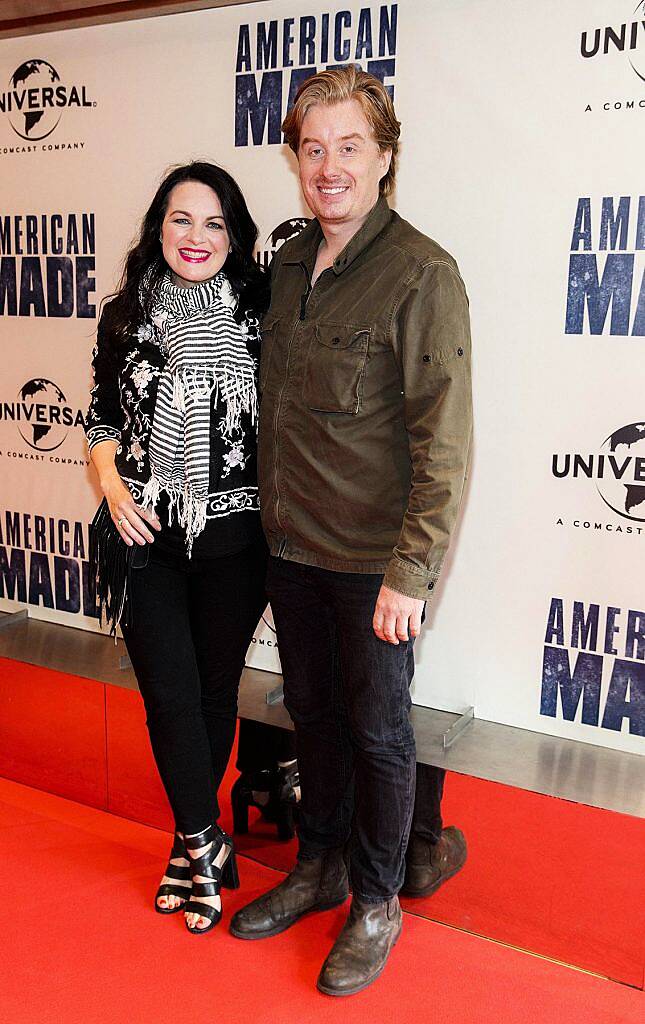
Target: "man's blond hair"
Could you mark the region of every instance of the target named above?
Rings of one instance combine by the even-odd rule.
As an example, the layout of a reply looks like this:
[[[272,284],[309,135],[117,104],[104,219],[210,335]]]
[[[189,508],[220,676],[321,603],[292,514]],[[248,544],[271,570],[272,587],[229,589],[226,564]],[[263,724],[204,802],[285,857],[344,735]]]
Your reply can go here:
[[[392,190],[395,182],[400,124],[396,117],[392,99],[380,80],[350,64],[345,67],[325,70],[312,76],[301,85],[296,95],[294,104],[284,120],[282,128],[289,146],[297,156],[302,124],[309,109],[316,104],[330,105],[354,98],[359,103],[381,152],[390,150],[392,155],[389,169],[380,182],[380,192],[387,196]]]

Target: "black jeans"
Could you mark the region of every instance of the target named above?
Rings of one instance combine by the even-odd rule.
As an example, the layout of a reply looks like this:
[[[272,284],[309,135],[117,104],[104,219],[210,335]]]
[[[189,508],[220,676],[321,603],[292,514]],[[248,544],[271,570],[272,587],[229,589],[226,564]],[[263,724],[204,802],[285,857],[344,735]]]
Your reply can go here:
[[[264,584],[267,552],[263,541],[234,554],[211,558],[193,559],[155,550],[154,544],[149,547],[147,565],[132,570],[132,624],[122,632],[144,702],[153,753],[174,814],[177,830],[191,834],[201,831],[220,815],[216,796],[229,759],[236,729],[238,687],[248,646],[266,603]]]
[[[350,867],[353,891],[364,899],[379,902],[397,893],[403,883],[405,854],[413,809],[415,786],[415,742],[408,714],[411,705],[409,689],[414,670],[413,640],[394,646],[376,638],[372,626],[373,611],[382,581],[381,575],[334,572],[270,557],[267,587],[275,622],[284,679],[285,704],[293,720],[302,789],[299,831],[299,858],[310,859],[331,848],[343,846],[351,836]]]

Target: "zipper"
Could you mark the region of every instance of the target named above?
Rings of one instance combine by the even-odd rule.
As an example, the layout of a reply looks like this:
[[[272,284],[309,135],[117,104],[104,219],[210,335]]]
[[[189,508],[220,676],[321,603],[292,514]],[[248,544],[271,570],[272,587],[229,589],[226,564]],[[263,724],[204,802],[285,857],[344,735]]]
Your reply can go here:
[[[301,261],[300,265],[305,273],[307,284],[306,291],[301,295],[300,306],[300,321],[304,321],[306,316],[306,306],[312,291],[312,287],[311,278],[307,267],[305,263]]]
[[[289,343],[284,378],[276,406],[273,424],[274,447],[276,452],[274,474],[274,487],[276,496],[275,513],[276,522],[281,530],[285,530],[280,518],[280,494],[278,481],[279,475],[279,449],[277,444],[278,424],[285,389],[288,383],[290,358],[294,339],[298,328],[296,324],[293,330]],[[300,261],[299,265],[305,273],[306,281],[306,291],[301,295],[300,304],[300,323],[306,319],[306,307],[313,290],[310,273],[304,261]],[[283,557],[287,542],[286,534],[280,544],[277,557]],[[319,279],[328,271],[324,270]]]
[[[284,531],[284,527],[280,518],[279,462],[279,447],[277,443],[278,425],[284,393],[289,379],[289,369],[290,359],[293,342],[297,329],[297,324],[293,329],[289,343],[284,378],[279,394],[273,421],[273,431],[275,456],[274,469],[274,487],[276,496],[275,511],[276,522],[279,528]],[[307,282],[307,288],[301,297],[300,321],[305,320],[305,307],[312,290],[309,272],[305,264],[301,261],[300,266],[304,270]],[[278,557],[282,557],[287,541],[286,535],[280,545]]]

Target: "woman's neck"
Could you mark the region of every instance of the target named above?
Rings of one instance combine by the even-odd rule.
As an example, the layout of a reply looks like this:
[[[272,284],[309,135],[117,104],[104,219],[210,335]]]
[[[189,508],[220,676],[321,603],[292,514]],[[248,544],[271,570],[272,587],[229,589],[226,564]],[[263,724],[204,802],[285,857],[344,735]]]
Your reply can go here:
[[[171,278],[172,284],[180,288],[185,288],[190,289],[207,283],[218,275],[213,275],[213,277],[200,281],[191,281],[181,277],[173,271],[171,271]]]

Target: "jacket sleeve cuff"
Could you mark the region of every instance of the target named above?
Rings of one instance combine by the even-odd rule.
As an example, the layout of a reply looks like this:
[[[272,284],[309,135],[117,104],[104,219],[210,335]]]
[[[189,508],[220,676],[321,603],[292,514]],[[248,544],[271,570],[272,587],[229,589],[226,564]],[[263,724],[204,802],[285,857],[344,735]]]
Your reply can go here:
[[[432,598],[439,575],[438,571],[421,567],[393,556],[386,570],[383,582],[388,588],[405,596],[427,601]]]
[[[100,424],[87,429],[86,434],[88,448],[90,452],[95,445],[106,440],[112,440],[118,442],[121,440],[121,431],[109,425],[104,424]]]

